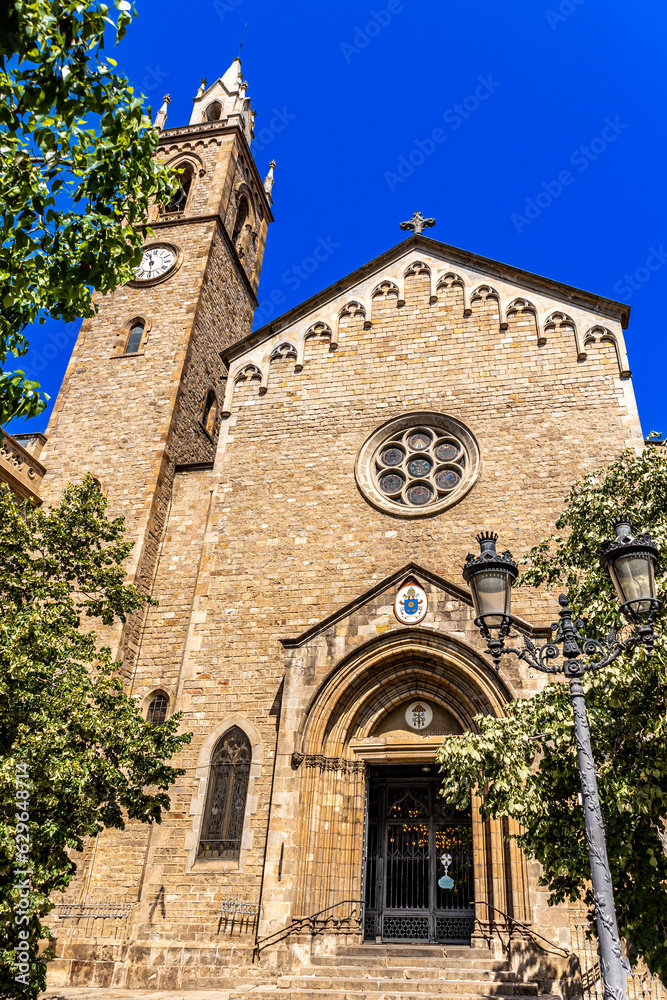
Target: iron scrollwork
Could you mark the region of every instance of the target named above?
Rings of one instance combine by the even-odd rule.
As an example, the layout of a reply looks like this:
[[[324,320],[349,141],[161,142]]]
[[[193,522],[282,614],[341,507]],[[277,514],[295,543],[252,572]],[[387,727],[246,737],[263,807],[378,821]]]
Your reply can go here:
[[[516,649],[505,645],[505,640],[509,635],[512,622],[511,616],[505,616],[497,634],[493,636],[481,618],[475,620],[498,670],[502,654],[513,654],[533,668],[544,673],[557,674],[562,673],[569,677],[581,677],[588,670],[599,670],[615,661],[621,654],[640,643],[650,649],[653,645],[653,632],[651,626],[654,614],[648,620],[644,617],[645,629],[639,629],[626,640],[620,640],[616,628],[611,628],[604,642],[584,636],[580,632],[585,623],[579,619],[573,622],[566,595],[562,594],[558,597],[561,608],[558,622],[550,626],[556,635],[540,648],[525,634],[523,638],[524,649]],[[661,604],[656,601],[656,614]]]

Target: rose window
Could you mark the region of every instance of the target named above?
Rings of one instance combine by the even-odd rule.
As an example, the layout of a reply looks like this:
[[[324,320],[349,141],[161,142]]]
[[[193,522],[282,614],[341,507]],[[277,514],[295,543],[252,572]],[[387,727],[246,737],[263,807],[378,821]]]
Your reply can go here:
[[[360,453],[356,468],[357,481],[364,494],[374,505],[398,516],[410,517],[434,513],[451,505],[468,491],[476,478],[479,458],[476,442],[470,431],[457,421],[444,415],[421,413],[403,416],[387,424],[368,439]]]

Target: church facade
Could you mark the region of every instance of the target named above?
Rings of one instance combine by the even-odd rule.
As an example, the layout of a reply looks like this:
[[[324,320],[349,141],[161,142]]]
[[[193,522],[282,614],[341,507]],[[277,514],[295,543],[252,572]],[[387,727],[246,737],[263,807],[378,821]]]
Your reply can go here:
[[[80,856],[77,879],[54,912],[57,957],[51,968],[51,983],[160,988],[225,987],[287,969],[297,970],[344,947],[433,946],[442,954],[516,955],[556,993],[571,974],[571,915],[566,907],[548,907],[538,868],[515,847],[512,823],[480,820],[478,800],[460,814],[440,801],[435,755],[444,734],[464,732],[481,712],[501,715],[509,699],[530,695],[544,683],[517,660],[494,669],[477,630],[461,567],[479,529],[493,529],[517,557],[552,530],[571,482],[643,442],[624,345],[627,306],[429,239],[417,214],[401,242],[266,326],[250,332],[272,203],[273,168],[262,180],[250,152],[253,115],[238,59],[221,79],[197,93],[190,125],[166,129],[166,102],[158,116],[160,160],[182,168],[182,192],[149,219],[153,231],[134,281],[99,301],[99,315],[83,324],[45,437],[41,496],[47,504],[88,470],[101,483],[112,516],[124,515],[133,548],[128,575],[160,603],[106,638],[122,660],[127,689],[155,725],[176,711],[194,738],[176,763],[184,769],[162,824],[106,831]],[[517,634],[547,636],[554,598],[522,588],[513,597]]]

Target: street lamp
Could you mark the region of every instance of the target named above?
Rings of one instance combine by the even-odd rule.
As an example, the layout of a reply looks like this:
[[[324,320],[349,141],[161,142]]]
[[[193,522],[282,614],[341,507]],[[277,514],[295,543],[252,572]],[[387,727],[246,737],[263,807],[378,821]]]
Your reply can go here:
[[[510,552],[496,553],[496,533],[485,532],[477,536],[480,547],[480,555],[468,554],[462,575],[471,588],[476,615],[475,622],[484,639],[498,671],[502,654],[513,654],[543,673],[562,673],[568,677],[574,718],[585,825],[598,934],[598,945],[605,1000],[624,1000],[629,965],[622,955],[617,925],[614,898],[582,683],[584,672],[598,670],[616,660],[621,653],[640,642],[651,651],[654,639],[653,623],[662,604],[656,597],[654,567],[659,553],[648,532],[633,538],[630,519],[622,516],[615,523],[615,539],[604,541],[600,555],[601,565],[608,570],[621,605],[621,611],[634,628],[634,635],[622,642],[613,628],[604,643],[581,635],[582,621],[573,622],[566,595],[560,594],[560,622],[551,626],[555,633],[551,641],[539,648],[525,635],[523,650],[504,646],[511,627],[511,587],[519,572]]]

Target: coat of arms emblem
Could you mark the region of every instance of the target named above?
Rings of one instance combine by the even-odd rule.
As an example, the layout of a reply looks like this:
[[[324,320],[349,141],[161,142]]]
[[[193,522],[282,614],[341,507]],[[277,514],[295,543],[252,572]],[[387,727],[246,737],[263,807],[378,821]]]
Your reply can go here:
[[[428,703],[420,700],[412,703],[406,708],[405,715],[405,721],[411,729],[418,731],[426,729],[429,727],[433,719],[433,713],[432,709]]]
[[[413,578],[408,578],[400,588],[396,596],[394,608],[397,619],[406,624],[415,624],[423,620],[427,612],[428,604],[426,593]]]

